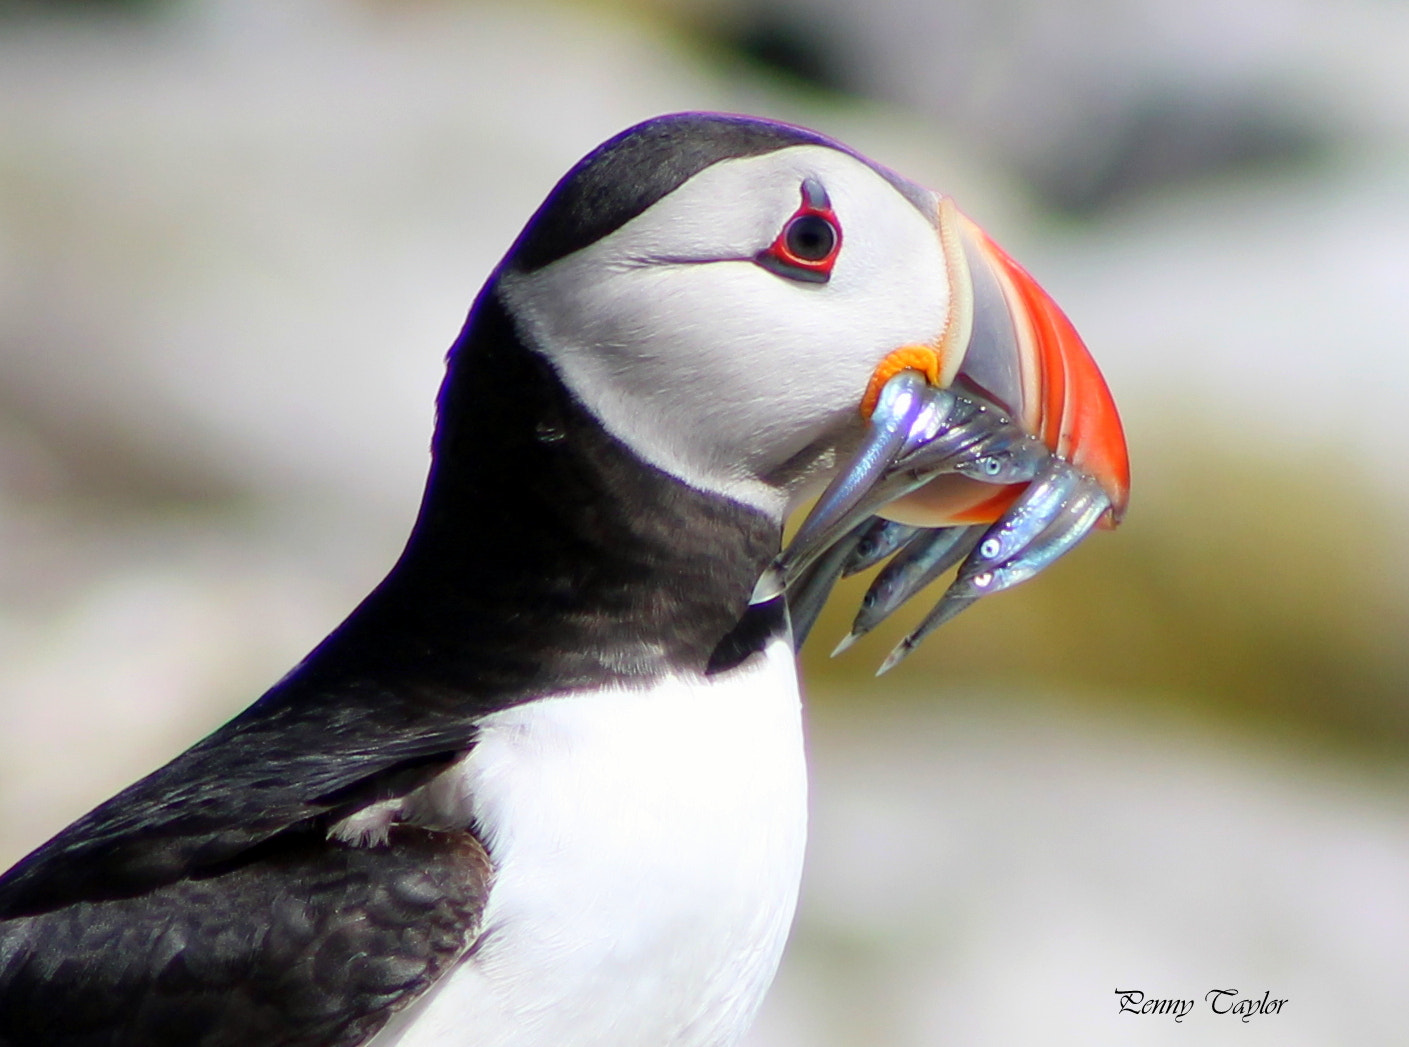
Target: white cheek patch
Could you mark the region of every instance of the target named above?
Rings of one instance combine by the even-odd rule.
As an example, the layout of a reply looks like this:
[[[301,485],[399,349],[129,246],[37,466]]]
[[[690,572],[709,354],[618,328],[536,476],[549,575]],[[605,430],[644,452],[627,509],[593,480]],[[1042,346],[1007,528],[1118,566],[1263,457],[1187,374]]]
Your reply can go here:
[[[569,387],[612,433],[647,461],[701,489],[726,495],[778,517],[785,511],[789,494],[763,479],[803,449],[845,437],[874,368],[887,353],[903,344],[934,342],[944,328],[949,302],[943,255],[934,225],[877,172],[849,155],[820,146],[800,146],[753,158],[725,161],[706,169],[627,224],[594,244],[530,274],[505,273],[499,290],[528,341],[553,362]],[[768,271],[751,260],[770,244],[799,204],[801,182],[811,176],[823,183],[842,227],[843,244],[829,283],[798,282]]]

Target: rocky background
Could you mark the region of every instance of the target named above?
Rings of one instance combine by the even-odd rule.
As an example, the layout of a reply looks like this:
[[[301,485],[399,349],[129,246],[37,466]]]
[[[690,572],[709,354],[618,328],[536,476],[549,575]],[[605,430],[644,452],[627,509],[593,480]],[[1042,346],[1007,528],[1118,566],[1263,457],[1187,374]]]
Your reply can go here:
[[[335,625],[394,559],[417,504],[442,357],[485,275],[554,180],[589,147],[637,119],[686,107],[758,112],[815,126],[956,199],[1037,275],[1085,334],[1123,407],[1136,471],[1130,518],[1027,586],[969,611],[882,682],[869,676],[904,623],[828,662],[860,590],[839,595],[807,653],[815,783],[813,847],[796,937],[749,1047],[1064,1044],[1402,1044],[1401,996],[1409,963],[1409,603],[1405,403],[1409,380],[1409,8],[1376,0],[1136,0],[1117,6],[1090,0],[666,0],[560,5],[419,0],[220,0],[55,4],[0,0],[0,867],[239,710]],[[1216,987],[1289,1000],[1277,1016],[1213,1016],[1202,997]],[[1185,1020],[1118,1013],[1116,988],[1200,1001]]]

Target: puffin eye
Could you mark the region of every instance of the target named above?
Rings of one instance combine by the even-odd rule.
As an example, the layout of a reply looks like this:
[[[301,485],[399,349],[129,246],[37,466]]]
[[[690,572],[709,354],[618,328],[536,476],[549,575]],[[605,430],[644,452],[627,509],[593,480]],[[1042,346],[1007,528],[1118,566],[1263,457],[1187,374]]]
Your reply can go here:
[[[837,232],[828,220],[815,213],[800,214],[789,221],[784,233],[784,242],[789,252],[800,260],[818,263],[830,255],[837,238]]]
[[[756,262],[773,273],[795,280],[819,283],[827,282],[841,247],[842,232],[825,190],[815,178],[806,178],[801,185],[802,204],[785,224],[771,246],[757,256]]]

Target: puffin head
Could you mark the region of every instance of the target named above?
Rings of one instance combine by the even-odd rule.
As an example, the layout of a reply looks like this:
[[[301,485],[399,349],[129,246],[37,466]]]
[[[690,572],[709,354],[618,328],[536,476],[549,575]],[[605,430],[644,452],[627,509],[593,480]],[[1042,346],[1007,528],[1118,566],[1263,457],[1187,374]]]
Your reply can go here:
[[[915,530],[1000,525],[1056,463],[1100,493],[1099,511],[1082,527],[1120,519],[1129,483],[1125,445],[1111,395],[1079,336],[1045,292],[946,197],[915,185],[833,140],[804,129],[761,119],[710,113],[682,113],[654,119],[624,131],[588,155],[561,180],[509,251],[490,284],[526,346],[547,361],[579,404],[641,459],[691,487],[750,507],[779,522],[827,482],[848,488],[848,504],[811,529],[826,534],[760,586],[755,599],[775,597],[843,533],[860,534],[878,512]],[[975,458],[905,471],[919,447],[960,431],[1021,444],[1032,467],[981,474]],[[876,450],[876,432],[906,430],[884,454]]]

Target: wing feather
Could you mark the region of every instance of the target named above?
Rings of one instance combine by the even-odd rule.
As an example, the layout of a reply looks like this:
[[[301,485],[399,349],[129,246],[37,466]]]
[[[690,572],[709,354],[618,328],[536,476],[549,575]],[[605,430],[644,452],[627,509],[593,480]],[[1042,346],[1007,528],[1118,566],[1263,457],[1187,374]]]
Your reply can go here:
[[[352,1047],[370,1038],[394,1012],[420,994],[463,954],[476,935],[491,879],[488,857],[474,834],[394,826],[384,847],[352,847],[313,831],[287,831],[242,854],[239,861],[129,897],[79,902],[0,924],[0,1045],[6,1047],[236,1047]]]

